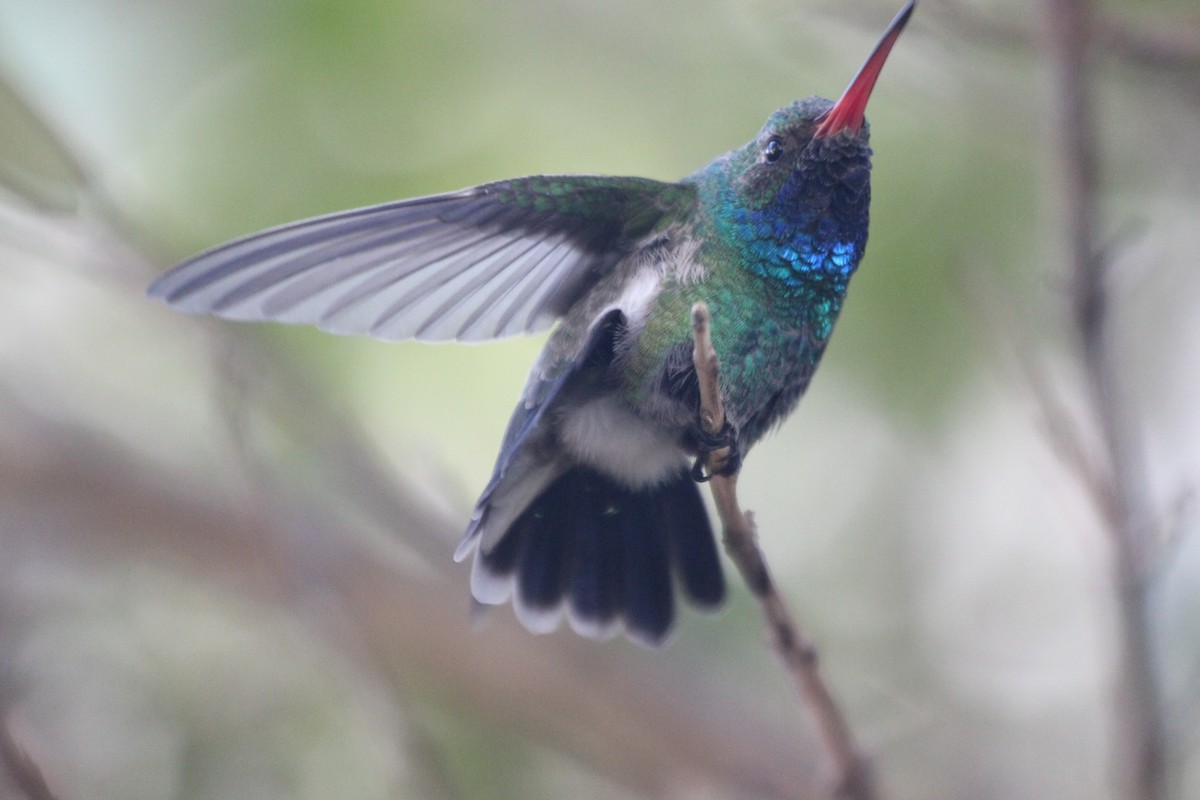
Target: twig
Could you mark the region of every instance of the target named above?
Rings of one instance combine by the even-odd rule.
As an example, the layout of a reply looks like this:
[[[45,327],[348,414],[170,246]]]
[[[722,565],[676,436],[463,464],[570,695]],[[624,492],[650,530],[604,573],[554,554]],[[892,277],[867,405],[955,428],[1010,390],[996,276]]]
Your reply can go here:
[[[757,544],[756,527],[752,515],[742,510],[736,496],[737,473],[722,476],[720,472],[732,449],[726,445],[708,454],[706,465],[711,476],[710,487],[723,527],[724,544],[762,610],[776,649],[805,704],[814,718],[823,744],[833,765],[837,781],[835,795],[852,800],[873,800],[878,797],[869,761],[856,745],[845,717],[820,675],[816,647],[798,626],[774,583],[764,557]],[[725,414],[720,388],[718,359],[711,340],[709,310],[701,301],[691,308],[694,345],[693,357],[701,397],[700,422],[706,433],[716,436],[724,429]]]
[[[1051,53],[1055,61],[1060,155],[1063,166],[1062,194],[1074,290],[1075,316],[1092,413],[1104,444],[1105,469],[1103,491],[1092,494],[1108,531],[1114,564],[1114,580],[1118,609],[1117,740],[1113,742],[1113,767],[1123,796],[1135,800],[1159,800],[1167,796],[1166,737],[1147,606],[1155,544],[1151,538],[1144,477],[1118,391],[1118,371],[1110,348],[1111,322],[1105,264],[1096,245],[1099,157],[1087,80],[1089,56],[1095,30],[1090,0],[1047,0]]]

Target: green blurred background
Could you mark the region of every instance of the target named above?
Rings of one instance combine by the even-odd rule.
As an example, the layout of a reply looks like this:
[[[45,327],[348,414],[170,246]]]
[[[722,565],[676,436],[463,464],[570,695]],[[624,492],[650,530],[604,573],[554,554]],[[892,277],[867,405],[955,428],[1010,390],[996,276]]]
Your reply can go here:
[[[717,618],[688,614],[666,651],[524,633],[501,608],[472,630],[465,567],[448,560],[541,339],[473,346],[389,345],[308,331],[184,318],[143,297],[150,278],[182,257],[236,235],[317,213],[533,173],[591,172],[675,179],[751,138],[772,110],[808,93],[837,97],[895,10],[894,4],[736,0],[433,2],[257,0],[0,0],[0,673],[10,729],[61,798],[257,798],[815,797],[828,772],[743,589]],[[928,1],[895,49],[870,105],[875,155],[872,241],[820,374],[794,418],[749,456],[740,486],[784,590],[820,648],[823,666],[890,798],[1115,798],[1108,761],[1119,723],[1112,709],[1114,618],[1107,540],[1077,473],[1055,453],[1056,426],[1073,420],[1093,444],[1073,341],[1043,8],[1019,0]],[[1200,794],[1200,544],[1190,496],[1200,468],[1200,14],[1191,0],[1103,3],[1102,45],[1093,64],[1102,159],[1102,243],[1109,254],[1124,408],[1138,434],[1155,534],[1165,540],[1151,605],[1176,797]],[[1036,389],[1056,395],[1065,413],[1048,421]]]

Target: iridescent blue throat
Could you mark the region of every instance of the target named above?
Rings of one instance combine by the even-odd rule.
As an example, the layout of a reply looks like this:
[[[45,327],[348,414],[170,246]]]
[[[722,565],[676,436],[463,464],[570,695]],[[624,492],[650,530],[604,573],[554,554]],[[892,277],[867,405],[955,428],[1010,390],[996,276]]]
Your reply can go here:
[[[852,189],[832,181],[822,181],[795,171],[767,205],[756,208],[734,202],[726,205],[729,210],[722,226],[733,241],[742,243],[746,257],[745,268],[775,283],[780,291],[790,294],[808,292],[817,285],[842,292],[865,253],[868,226],[866,209],[870,189],[864,184]]]

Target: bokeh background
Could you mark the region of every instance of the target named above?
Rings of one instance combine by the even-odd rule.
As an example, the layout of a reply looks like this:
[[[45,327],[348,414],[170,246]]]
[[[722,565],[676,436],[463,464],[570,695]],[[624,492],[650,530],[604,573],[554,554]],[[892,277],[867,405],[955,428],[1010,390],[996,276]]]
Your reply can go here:
[[[504,608],[472,623],[465,566],[449,561],[540,339],[477,346],[386,345],[299,329],[185,318],[143,297],[147,282],[178,259],[240,233],[318,213],[532,173],[593,172],[677,179],[752,137],[772,110],[808,93],[837,97],[895,10],[895,3],[762,0],[510,0],[504,3],[396,0],[0,0],[0,693],[8,732],[61,799],[818,797],[829,776],[808,721],[766,643],[756,608],[741,587],[720,616],[687,615],[666,650],[524,633]],[[821,651],[823,669],[890,798],[1117,798],[1111,755],[1123,737],[1113,699],[1118,641],[1109,539],[1078,466],[1061,455],[1067,437],[1095,446],[1071,315],[1055,96],[1043,6],[1026,0],[925,1],[891,57],[869,109],[876,153],[871,244],[819,376],[795,416],[748,457],[740,486],[783,589]],[[1101,159],[1099,243],[1110,266],[1113,346],[1154,556],[1148,615],[1173,797],[1200,796],[1200,536],[1192,498],[1200,469],[1200,17],[1192,0],[1105,2],[1091,65]],[[28,795],[9,774],[4,798]]]

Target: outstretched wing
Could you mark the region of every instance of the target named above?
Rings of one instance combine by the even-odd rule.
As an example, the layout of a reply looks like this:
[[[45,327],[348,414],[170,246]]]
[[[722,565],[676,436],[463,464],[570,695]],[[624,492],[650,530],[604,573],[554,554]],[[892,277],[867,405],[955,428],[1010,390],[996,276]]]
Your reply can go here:
[[[382,339],[481,340],[547,328],[639,241],[668,225],[677,213],[695,204],[694,187],[645,179],[584,176],[539,176],[487,184],[457,192],[389,203],[288,224],[224,244],[182,263],[155,282],[148,292],[180,310],[242,320],[312,324],[331,332],[370,335]]]

